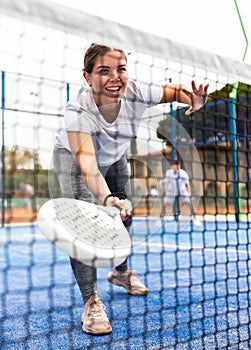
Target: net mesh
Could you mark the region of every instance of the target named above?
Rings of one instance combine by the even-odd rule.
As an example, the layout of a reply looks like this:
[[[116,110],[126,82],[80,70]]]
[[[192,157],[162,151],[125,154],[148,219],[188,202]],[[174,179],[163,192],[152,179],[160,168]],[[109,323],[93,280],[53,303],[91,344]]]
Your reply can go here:
[[[249,225],[250,161],[250,66],[161,38],[96,17],[45,2],[35,1],[31,4],[27,1],[17,4],[1,0],[0,34],[1,104],[1,189],[0,272],[0,340],[2,349],[234,349],[250,349],[250,229]],[[124,290],[107,282],[108,268],[98,269],[98,290],[114,331],[105,337],[90,336],[81,331],[82,299],[71,270],[68,256],[46,240],[36,226],[37,211],[50,197],[48,181],[55,132],[63,127],[63,116],[66,101],[77,93],[82,83],[83,56],[87,47],[94,41],[107,43],[124,49],[127,54],[130,77],[147,85],[174,82],[190,85],[193,79],[199,83],[210,83],[210,94],[208,103],[190,118],[184,115],[186,108],[178,103],[166,104],[150,110],[144,117],[136,139],[132,140],[128,153],[128,163],[133,201],[135,205],[131,235],[133,244],[128,263],[150,289],[149,295],[144,297],[129,296]],[[169,206],[164,202],[161,190],[162,182],[173,159],[180,159],[182,168],[188,173],[193,199],[193,207],[198,223],[191,219],[191,207],[179,198],[174,198]]]

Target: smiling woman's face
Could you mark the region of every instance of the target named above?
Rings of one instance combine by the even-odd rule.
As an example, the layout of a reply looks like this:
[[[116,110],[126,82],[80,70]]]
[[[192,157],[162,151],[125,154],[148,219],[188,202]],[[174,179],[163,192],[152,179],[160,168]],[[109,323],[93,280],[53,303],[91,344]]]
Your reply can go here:
[[[109,52],[103,56],[97,56],[93,69],[91,73],[84,72],[84,76],[91,88],[95,102],[97,106],[101,106],[113,103],[118,103],[121,99],[125,91],[128,82],[128,78],[127,65],[126,59],[122,53],[116,50],[109,51]]]

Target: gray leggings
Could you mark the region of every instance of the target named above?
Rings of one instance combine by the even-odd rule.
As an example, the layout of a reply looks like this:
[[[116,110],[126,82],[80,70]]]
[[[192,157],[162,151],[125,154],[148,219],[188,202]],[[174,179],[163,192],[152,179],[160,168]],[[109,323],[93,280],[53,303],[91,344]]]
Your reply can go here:
[[[53,154],[53,161],[55,173],[59,186],[59,192],[53,195],[55,197],[59,196],[67,198],[73,198],[93,203],[96,200],[84,181],[79,167],[75,162],[71,153],[67,150],[63,148],[56,148],[55,146]],[[99,167],[100,171],[105,178],[107,184],[111,192],[125,192],[130,199],[130,188],[128,178],[128,172],[126,155],[121,158],[121,159],[109,167]],[[81,292],[84,302],[91,296],[97,293],[97,269],[94,267],[88,266],[72,258],[70,258],[72,269]],[[120,271],[124,271],[128,268],[127,259],[115,269]],[[129,230],[131,223],[131,216],[124,223],[125,227]]]

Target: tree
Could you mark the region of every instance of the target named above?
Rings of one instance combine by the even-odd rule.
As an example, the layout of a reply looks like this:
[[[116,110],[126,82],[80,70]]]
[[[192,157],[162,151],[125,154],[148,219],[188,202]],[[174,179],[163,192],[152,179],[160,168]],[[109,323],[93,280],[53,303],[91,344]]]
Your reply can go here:
[[[163,121],[162,119],[159,123],[159,125],[156,131],[157,135],[157,137],[161,139],[165,142],[166,146],[170,146],[171,144],[171,132],[170,121],[171,115],[169,114],[168,113]]]
[[[175,118],[185,129],[191,138],[197,143],[205,144],[220,141],[227,141],[229,137],[229,102],[235,92],[236,86],[235,84],[228,84],[219,90],[210,93],[207,104],[200,110],[194,113],[191,119],[185,115],[186,108],[178,108],[175,112]],[[251,114],[251,106],[250,102],[251,96],[251,86],[240,82],[237,89],[237,96],[235,101],[237,116],[237,135],[239,138],[248,136],[248,130],[251,130],[251,122],[249,117]],[[160,122],[157,131],[157,137],[165,141],[166,144],[169,145],[171,132],[170,128],[170,124],[166,118]]]
[[[6,148],[5,151],[5,167],[6,171],[14,171],[18,169],[31,169],[36,168],[36,170],[42,169],[42,166],[39,161],[39,155],[38,151],[35,150],[31,151],[27,149],[23,149],[19,148],[20,147],[16,145],[11,148]]]

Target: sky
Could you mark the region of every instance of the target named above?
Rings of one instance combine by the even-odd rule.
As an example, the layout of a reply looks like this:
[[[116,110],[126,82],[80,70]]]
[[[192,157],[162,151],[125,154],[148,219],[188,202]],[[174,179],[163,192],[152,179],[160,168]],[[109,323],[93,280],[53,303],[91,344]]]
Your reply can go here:
[[[69,6],[78,10],[103,17],[107,19],[159,35],[160,36],[174,40],[237,60],[243,61],[246,43],[242,28],[234,0],[174,0],[165,0],[143,1],[128,0],[120,3],[116,0],[97,0],[93,1],[73,0],[51,0],[51,1],[65,6]],[[244,28],[247,38],[251,40],[250,0],[236,0]],[[251,64],[251,49],[248,49],[244,62]]]

